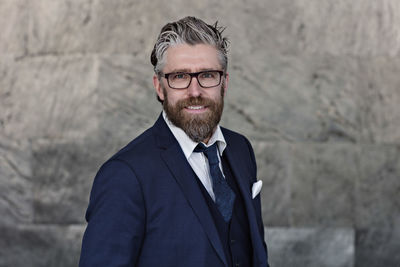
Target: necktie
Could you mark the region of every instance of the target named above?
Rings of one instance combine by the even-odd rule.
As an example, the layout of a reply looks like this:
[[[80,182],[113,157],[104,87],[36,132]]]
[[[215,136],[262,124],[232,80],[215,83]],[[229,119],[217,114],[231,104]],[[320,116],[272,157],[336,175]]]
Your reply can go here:
[[[212,178],[213,191],[215,195],[215,202],[219,211],[223,217],[226,223],[231,219],[234,201],[235,199],[235,194],[229,186],[224,177],[220,169],[219,164],[219,159],[218,159],[216,143],[209,147],[206,147],[203,143],[199,143],[193,152],[202,152],[207,157],[209,164],[210,170],[210,174]]]

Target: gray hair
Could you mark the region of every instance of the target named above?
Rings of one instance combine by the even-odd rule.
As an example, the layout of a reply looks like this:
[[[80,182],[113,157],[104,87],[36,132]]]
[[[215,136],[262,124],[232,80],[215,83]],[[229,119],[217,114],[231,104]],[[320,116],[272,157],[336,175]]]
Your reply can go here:
[[[228,48],[228,38],[221,36],[225,28],[218,26],[218,20],[214,25],[210,25],[199,19],[194,17],[186,17],[175,22],[168,23],[162,28],[155,45],[151,54],[151,62],[154,67],[154,70],[157,75],[161,75],[161,71],[165,64],[165,53],[169,47],[179,44],[187,44],[191,45],[202,44],[208,44],[214,46],[217,50],[220,63],[224,71],[226,71],[228,62],[227,54]]]

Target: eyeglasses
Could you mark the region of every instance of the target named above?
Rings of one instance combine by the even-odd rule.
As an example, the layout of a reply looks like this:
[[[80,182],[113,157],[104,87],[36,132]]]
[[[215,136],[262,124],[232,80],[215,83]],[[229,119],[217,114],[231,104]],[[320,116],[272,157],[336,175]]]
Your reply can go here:
[[[215,70],[210,70],[208,71],[204,71],[192,73],[179,72],[171,73],[164,74],[164,76],[167,80],[169,87],[175,89],[185,89],[189,87],[191,83],[193,77],[197,77],[196,78],[200,86],[204,88],[209,88],[217,86],[221,84],[221,78],[224,73],[223,71]]]

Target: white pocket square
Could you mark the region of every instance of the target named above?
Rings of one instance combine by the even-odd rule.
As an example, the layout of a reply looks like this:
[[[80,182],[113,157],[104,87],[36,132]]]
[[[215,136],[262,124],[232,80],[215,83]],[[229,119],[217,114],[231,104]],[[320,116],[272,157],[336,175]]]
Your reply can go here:
[[[260,180],[258,181],[254,183],[253,182],[252,191],[252,196],[253,200],[260,192],[262,187],[262,180]]]

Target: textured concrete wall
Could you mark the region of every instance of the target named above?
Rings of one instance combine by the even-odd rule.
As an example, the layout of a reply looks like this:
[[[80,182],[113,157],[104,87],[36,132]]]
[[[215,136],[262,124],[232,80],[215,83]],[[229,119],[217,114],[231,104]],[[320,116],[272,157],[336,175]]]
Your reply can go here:
[[[264,181],[262,196],[266,236],[270,251],[270,260],[273,266],[400,267],[400,46],[400,2],[396,0],[313,0],[197,1],[177,0],[165,1],[113,0],[0,0],[0,7],[0,170],[0,266],[76,266],[79,256],[81,237],[85,226],[84,215],[93,178],[100,164],[118,149],[153,123],[160,111],[151,83],[152,71],[148,58],[161,25],[186,15],[196,15],[211,23],[218,19],[224,25],[231,40],[230,71],[230,85],[222,125],[246,134],[254,144],[259,166],[259,178]]]

